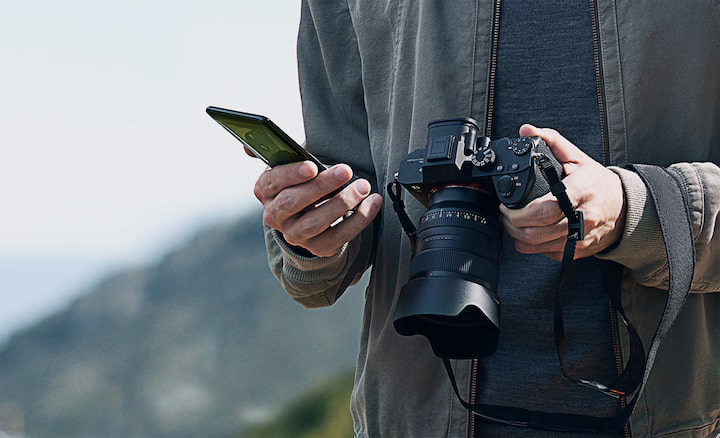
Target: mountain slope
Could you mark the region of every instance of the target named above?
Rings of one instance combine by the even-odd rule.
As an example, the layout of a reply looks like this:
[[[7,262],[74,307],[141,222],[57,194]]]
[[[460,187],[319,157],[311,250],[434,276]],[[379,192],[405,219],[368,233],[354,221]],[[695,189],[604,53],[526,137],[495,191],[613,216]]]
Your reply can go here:
[[[313,388],[288,405],[275,417],[269,421],[241,433],[237,438],[272,438],[283,437],[306,438],[340,438],[353,436],[353,426],[349,406],[353,383],[353,372],[346,372]]]
[[[267,266],[259,212],[236,223],[206,230],[152,266],[110,276],[64,311],[13,337],[0,354],[0,431],[37,437],[50,436],[225,436],[261,419],[301,391],[355,363],[361,317],[363,290],[350,290],[332,309],[306,310],[290,300],[271,275]]]

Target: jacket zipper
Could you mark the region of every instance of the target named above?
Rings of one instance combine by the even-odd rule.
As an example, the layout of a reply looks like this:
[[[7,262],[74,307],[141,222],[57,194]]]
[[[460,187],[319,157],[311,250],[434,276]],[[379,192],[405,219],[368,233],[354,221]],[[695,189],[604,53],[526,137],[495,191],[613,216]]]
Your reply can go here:
[[[601,128],[603,159],[603,165],[611,165],[610,161],[608,131],[604,89],[603,83],[604,83],[601,59],[600,56],[600,42],[598,26],[598,18],[599,14],[597,6],[597,0],[590,0],[591,24],[593,40],[593,48],[597,89],[598,105]],[[617,316],[611,303],[609,303],[612,343],[615,357],[616,369],[618,376],[623,372],[623,360],[619,340],[619,330]],[[627,422],[623,429],[625,438],[631,438],[631,431]],[[625,408],[627,404],[626,397],[619,397],[619,406],[621,410]]]
[[[598,26],[598,17],[597,0],[590,0],[591,22],[596,80],[597,89],[598,105],[600,119],[603,156],[603,165],[611,165],[610,161],[608,131],[605,98],[603,82],[604,83],[602,68],[602,64],[600,56],[600,42]]]
[[[492,137],[492,128],[494,105],[495,81],[496,77],[498,49],[499,40],[501,4],[502,0],[496,0],[494,7],[494,16],[492,28],[492,41],[490,66],[488,86],[488,94],[486,118],[485,133],[485,137]]]
[[[611,326],[613,349],[615,354],[616,370],[618,376],[622,373],[624,360],[623,361],[621,349],[619,343],[619,329],[617,320],[617,316],[611,303],[608,303],[609,307]],[[631,438],[631,434],[628,422],[623,426],[624,438]],[[627,401],[626,397],[619,397],[619,407],[622,411],[627,405]]]
[[[492,40],[490,66],[488,81],[488,93],[486,113],[485,136],[491,138],[494,106],[495,80],[496,78],[500,23],[501,5],[502,0],[496,0],[494,6],[494,14],[492,28]],[[473,359],[471,369],[469,402],[474,405],[477,401],[477,393],[478,385],[477,378],[479,363],[479,359]],[[471,411],[469,413],[469,437],[474,438],[476,435],[475,414]]]
[[[596,0],[589,0],[590,2],[596,81],[597,85],[598,105],[601,128],[603,155],[603,163],[609,166],[609,144],[602,69],[600,54],[600,43],[597,22],[598,13]],[[492,128],[494,105],[495,81],[496,75],[500,25],[501,4],[502,0],[496,0],[494,6],[494,17],[492,31],[492,42],[488,89],[488,94],[485,131],[485,136],[492,137]],[[612,338],[618,376],[622,371],[623,361],[619,341],[617,318],[610,305]],[[469,401],[472,405],[477,402],[477,393],[478,385],[477,378],[479,363],[478,359],[473,359],[471,369],[471,380]],[[469,418],[469,437],[474,438],[476,434],[475,415],[470,411]],[[626,438],[630,438],[631,434],[627,423],[624,428],[624,434]],[[628,402],[623,396],[620,400],[620,409],[624,408]]]

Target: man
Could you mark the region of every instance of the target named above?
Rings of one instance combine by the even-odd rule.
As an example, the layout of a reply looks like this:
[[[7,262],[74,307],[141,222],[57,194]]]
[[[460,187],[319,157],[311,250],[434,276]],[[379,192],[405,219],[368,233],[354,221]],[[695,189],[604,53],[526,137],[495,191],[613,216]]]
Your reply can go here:
[[[483,123],[486,137],[542,136],[564,168],[566,190],[574,206],[585,213],[585,239],[578,243],[574,270],[563,291],[568,351],[564,360],[570,375],[610,382],[621,371],[627,340],[620,334],[603,285],[600,258],[623,264],[623,307],[648,346],[663,310],[668,284],[667,260],[655,207],[641,178],[623,165],[643,162],[668,167],[679,180],[690,214],[697,259],[690,296],[661,349],[648,385],[627,427],[606,436],[714,436],[720,429],[720,276],[716,256],[720,250],[717,220],[720,205],[720,36],[720,6],[707,0],[684,2],[619,2],[610,0],[521,2],[512,0],[445,2],[388,0],[384,2],[307,2],[303,3],[298,52],[307,148],[327,163],[340,163],[320,175],[310,162],[277,167],[259,176],[254,192],[263,205],[270,265],[289,295],[307,307],[329,306],[372,264],[351,409],[357,436],[554,436],[558,433],[480,421],[457,401],[444,369],[423,337],[401,337],[391,323],[398,292],[407,279],[411,249],[392,208],[381,209],[384,189],[409,151],[425,147],[426,126],[432,120],[469,116]],[[568,223],[550,193],[517,210],[500,207],[506,233],[501,254],[499,296],[502,303],[502,328],[497,352],[485,359],[453,362],[461,393],[476,402],[547,412],[613,416],[625,402],[582,387],[564,378],[558,364],[553,336],[553,300]],[[361,177],[327,202],[311,210],[305,208],[351,179],[352,173]],[[424,207],[408,200],[411,216],[417,220]],[[335,226],[329,226],[354,208],[354,213]]]

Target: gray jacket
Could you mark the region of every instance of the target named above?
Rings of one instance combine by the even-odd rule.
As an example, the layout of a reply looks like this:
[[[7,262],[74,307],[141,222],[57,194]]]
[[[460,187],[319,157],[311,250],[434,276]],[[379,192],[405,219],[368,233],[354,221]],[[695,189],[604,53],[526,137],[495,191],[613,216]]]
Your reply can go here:
[[[632,436],[714,437],[720,430],[720,252],[720,144],[720,3],[711,0],[651,1],[590,0],[594,11],[594,30],[599,48],[597,63],[602,82],[603,122],[607,163],[622,177],[627,203],[626,229],[618,246],[601,256],[624,264],[623,299],[625,309],[648,345],[663,309],[668,281],[667,264],[655,209],[639,176],[620,167],[630,162],[668,166],[684,180],[697,252],[697,262],[690,298],[660,349],[648,386],[630,422]],[[488,106],[488,80],[491,68],[493,1],[407,1],[401,0],[330,2],[304,1],[297,48],[307,148],[327,162],[345,162],[382,192],[407,152],[423,146],[428,121],[457,116],[484,120]],[[270,266],[288,293],[308,308],[331,305],[368,267],[373,266],[366,302],[352,407],[357,436],[468,436],[468,413],[455,399],[443,367],[422,337],[401,337],[393,330],[392,315],[398,290],[406,282],[411,250],[393,210],[386,204],[376,225],[367,229],[331,258],[305,258],[293,252],[276,231],[266,230]],[[455,363],[460,385],[469,389],[469,362]],[[416,219],[424,208],[410,202],[410,215]],[[380,236],[373,248],[373,234]]]

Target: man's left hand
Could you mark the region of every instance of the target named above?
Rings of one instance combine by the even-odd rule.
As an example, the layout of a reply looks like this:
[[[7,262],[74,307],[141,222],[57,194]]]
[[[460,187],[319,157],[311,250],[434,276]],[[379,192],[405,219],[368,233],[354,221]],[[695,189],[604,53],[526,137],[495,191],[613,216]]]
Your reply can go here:
[[[575,259],[591,256],[615,244],[621,237],[624,229],[625,215],[624,191],[619,176],[591,158],[554,130],[526,125],[521,127],[519,132],[521,136],[540,136],[547,144],[555,157],[562,165],[566,176],[563,180],[569,197],[574,207],[584,213],[585,238],[576,244]],[[528,254],[541,253],[555,260],[561,260],[568,233],[567,221],[555,198],[550,192],[520,209],[512,209],[500,205],[505,230],[515,241],[515,248],[519,253]]]

